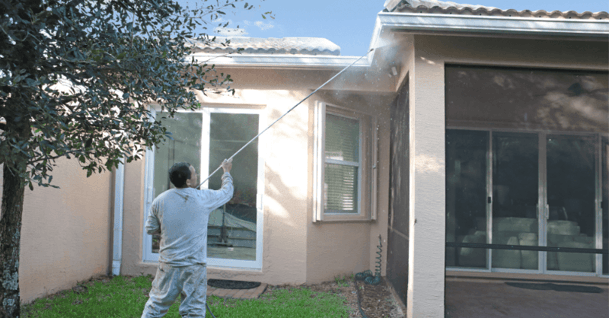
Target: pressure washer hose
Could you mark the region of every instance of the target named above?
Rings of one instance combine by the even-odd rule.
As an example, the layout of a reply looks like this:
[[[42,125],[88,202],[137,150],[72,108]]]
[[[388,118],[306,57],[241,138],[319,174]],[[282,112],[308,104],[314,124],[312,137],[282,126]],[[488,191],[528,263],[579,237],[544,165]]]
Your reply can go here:
[[[209,307],[207,303],[207,300],[206,303],[206,307],[208,311],[209,311],[213,318],[216,318]]]
[[[230,160],[229,161],[233,158],[251,143],[289,113],[315,93],[333,80],[354,64],[374,50],[374,48],[372,48],[364,55],[360,57],[331,78],[291,108],[285,113],[277,119],[261,132],[253,138],[237,151],[233,155],[226,160]],[[220,166],[215,170],[204,180],[197,186],[198,189],[218,171],[220,170],[221,166]]]

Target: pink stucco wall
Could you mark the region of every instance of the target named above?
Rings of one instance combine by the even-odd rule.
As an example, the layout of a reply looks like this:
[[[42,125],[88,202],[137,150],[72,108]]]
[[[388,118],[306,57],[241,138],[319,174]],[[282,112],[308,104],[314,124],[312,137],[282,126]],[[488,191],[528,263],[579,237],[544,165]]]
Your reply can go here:
[[[336,276],[373,268],[378,235],[386,236],[387,217],[388,175],[388,107],[394,95],[385,93],[357,94],[348,92],[344,94],[321,93],[308,100],[279,122],[263,136],[260,148],[264,161],[263,259],[261,269],[240,269],[209,266],[208,271],[209,277],[239,280],[253,280],[273,284],[290,284],[313,283],[331,280]],[[380,128],[380,158],[382,162],[378,180],[378,219],[370,221],[312,223],[312,191],[313,161],[311,150],[314,144],[311,115],[317,102],[324,102],[376,115],[379,120]],[[261,119],[266,126],[278,118],[288,109],[309,94],[310,90],[293,88],[299,77],[288,79],[290,72],[265,69],[254,72],[249,69],[237,70],[227,70],[235,80],[237,90],[234,96],[201,96],[202,105],[209,107],[254,108],[262,110]],[[121,272],[130,275],[155,274],[157,263],[142,261],[142,232],[144,217],[144,161],[125,166],[125,217],[123,241],[123,264]],[[328,78],[328,72],[311,71],[293,71],[294,76],[299,75],[303,86],[321,85]],[[370,213],[367,207],[363,212]]]
[[[112,173],[95,174],[86,179],[86,171],[81,170],[76,160],[60,159],[53,171],[53,183],[61,189],[37,187],[32,191],[26,189],[24,203],[21,237],[21,247],[19,268],[21,301],[26,304],[37,298],[73,287],[77,282],[88,279],[96,275],[106,275],[109,271],[111,259],[112,181]],[[2,175],[0,169],[0,181]]]

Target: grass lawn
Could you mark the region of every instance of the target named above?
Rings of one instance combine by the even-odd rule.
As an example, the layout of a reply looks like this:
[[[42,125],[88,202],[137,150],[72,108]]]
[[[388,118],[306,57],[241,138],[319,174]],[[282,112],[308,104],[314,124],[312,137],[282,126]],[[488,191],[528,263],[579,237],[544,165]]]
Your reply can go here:
[[[22,318],[77,318],[93,317],[140,318],[147,299],[147,294],[151,288],[152,276],[129,277],[117,276],[106,282],[94,281],[83,283],[72,289],[47,297],[38,299],[31,304],[22,306]],[[336,294],[321,292],[315,292],[303,287],[299,287],[273,289],[270,293],[263,293],[260,298],[244,300],[236,299],[225,299],[214,296],[207,297],[208,303],[212,311],[217,318],[270,317],[276,318],[283,317],[308,317],[348,317],[348,306],[344,297]],[[178,308],[180,303],[178,298],[165,317],[172,318],[179,318]],[[212,317],[208,311],[206,317]]]

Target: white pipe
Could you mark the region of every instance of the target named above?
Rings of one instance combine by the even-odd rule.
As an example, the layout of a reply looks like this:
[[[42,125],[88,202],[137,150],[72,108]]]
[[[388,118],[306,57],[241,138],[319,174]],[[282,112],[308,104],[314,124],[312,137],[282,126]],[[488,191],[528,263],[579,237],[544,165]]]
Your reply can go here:
[[[124,186],[124,164],[119,164],[119,165],[115,172],[114,215],[113,247],[113,251],[112,274],[115,276],[120,275],[120,271],[122,259],[122,244],[123,222],[123,208]]]

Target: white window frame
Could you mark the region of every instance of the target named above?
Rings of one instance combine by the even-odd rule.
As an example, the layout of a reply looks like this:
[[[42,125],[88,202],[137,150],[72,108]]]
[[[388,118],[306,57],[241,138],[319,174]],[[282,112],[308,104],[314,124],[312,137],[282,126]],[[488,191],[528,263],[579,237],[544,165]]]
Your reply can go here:
[[[377,174],[378,152],[378,128],[376,116],[344,107],[332,105],[322,102],[316,102],[314,116],[314,162],[313,193],[313,222],[344,221],[367,221],[376,220],[377,210]],[[324,175],[325,163],[338,164],[358,167],[358,213],[325,212],[324,186],[325,174]],[[325,158],[325,143],[326,117],[327,113],[337,116],[357,120],[359,124],[359,163],[355,163]]]
[[[207,257],[207,265],[220,268],[243,269],[262,269],[263,247],[263,241],[264,207],[263,203],[264,195],[264,150],[265,138],[262,134],[258,140],[257,214],[256,225],[256,259],[252,261],[248,260],[224,259]],[[209,125],[211,113],[250,114],[255,114],[259,115],[259,123],[258,132],[264,128],[263,115],[263,109],[257,108],[238,108],[234,107],[204,107],[199,111],[180,110],[177,112],[192,113],[202,113],[201,164],[199,175],[202,182],[211,171],[209,171],[209,158],[210,136]],[[144,226],[142,231],[143,235],[143,262],[158,262],[159,258],[159,253],[152,253],[152,235],[147,234],[145,228],[145,223],[149,213],[154,196],[153,182],[154,178],[154,148],[146,150],[145,169],[145,183]],[[156,117],[156,113],[161,107],[151,107],[152,114]],[[203,189],[209,187],[207,182],[200,187]]]

